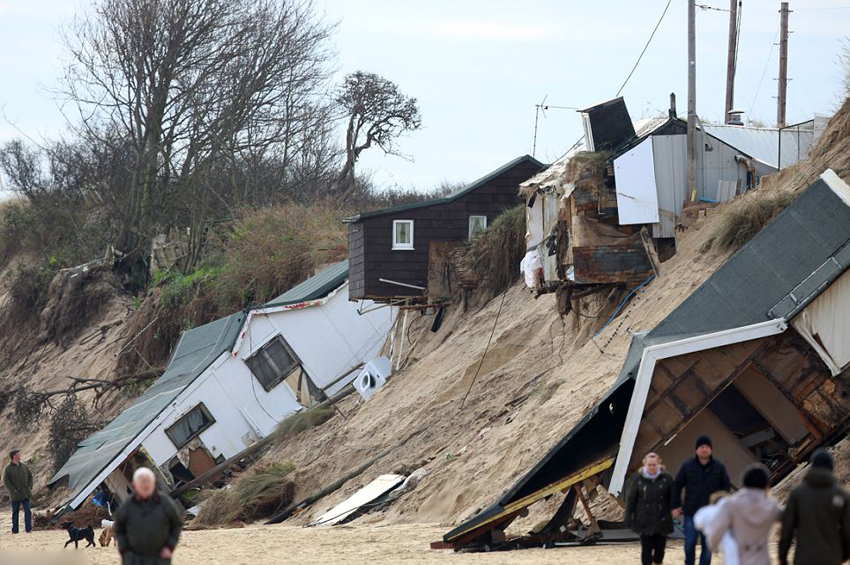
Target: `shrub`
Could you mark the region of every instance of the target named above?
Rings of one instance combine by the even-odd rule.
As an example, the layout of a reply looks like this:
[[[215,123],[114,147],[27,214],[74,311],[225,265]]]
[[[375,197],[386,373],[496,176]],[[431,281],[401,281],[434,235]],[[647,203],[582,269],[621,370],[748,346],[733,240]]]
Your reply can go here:
[[[347,213],[336,204],[329,202],[322,202],[309,205],[291,204],[265,209],[250,214],[235,224],[229,238],[221,243],[223,268],[214,285],[219,301],[224,309],[238,309],[254,303],[264,303],[313,275],[316,268],[324,264],[342,260],[347,256],[347,227],[341,222]]]
[[[782,192],[777,194],[761,197],[743,199],[733,204],[726,213],[713,235],[702,247],[702,251],[706,252],[715,246],[726,251],[739,249],[756,235],[780,213],[789,206],[796,196],[793,192]]]
[[[272,463],[267,465],[254,467],[234,479],[227,488],[203,493],[201,497],[201,509],[194,523],[203,526],[211,526],[228,524],[240,521],[251,521],[270,516],[293,501],[296,487],[287,477],[296,467],[290,463]]]
[[[505,212],[495,219],[481,235],[467,243],[459,258],[459,266],[462,270],[471,271],[479,281],[479,289],[489,294],[491,298],[505,290],[520,277],[519,266],[525,252],[525,206],[518,206]]]

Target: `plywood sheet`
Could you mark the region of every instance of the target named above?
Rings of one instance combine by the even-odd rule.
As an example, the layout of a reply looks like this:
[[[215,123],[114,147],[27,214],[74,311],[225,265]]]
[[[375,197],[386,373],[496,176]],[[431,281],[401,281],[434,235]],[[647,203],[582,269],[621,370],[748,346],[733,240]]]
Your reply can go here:
[[[785,440],[789,445],[794,446],[804,439],[809,433],[796,406],[787,399],[779,390],[754,368],[750,366],[741,373],[735,380],[733,384],[756,409]]]
[[[660,221],[659,206],[655,177],[653,153],[653,145],[651,139],[647,139],[614,160],[617,204],[620,224],[623,225],[656,223]]]
[[[340,504],[330,510],[318,518],[312,525],[333,525],[342,521],[350,516],[361,507],[375,500],[404,482],[405,477],[401,475],[393,475],[381,475]]]

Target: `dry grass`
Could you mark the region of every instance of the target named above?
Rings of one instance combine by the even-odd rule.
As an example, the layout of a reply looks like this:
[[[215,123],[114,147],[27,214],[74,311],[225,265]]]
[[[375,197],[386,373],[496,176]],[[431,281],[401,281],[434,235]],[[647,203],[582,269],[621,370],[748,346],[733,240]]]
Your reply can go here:
[[[702,246],[702,251],[706,252],[715,247],[725,251],[734,251],[739,249],[748,242],[786,208],[791,204],[797,194],[789,192],[780,192],[762,197],[746,198],[734,203],[726,213],[712,237]]]
[[[264,303],[313,275],[315,270],[322,265],[347,258],[348,229],[342,221],[349,212],[333,202],[318,202],[309,205],[291,204],[265,209],[251,213],[234,226],[228,240],[222,244],[223,263],[220,275],[212,286],[223,308],[229,310],[237,309],[255,303]]]
[[[334,410],[328,407],[326,408],[316,408],[304,411],[297,412],[284,420],[279,424],[273,433],[273,443],[278,444],[292,438],[305,431],[322,424],[330,419],[334,414]]]
[[[488,299],[502,292],[520,277],[519,266],[525,252],[525,206],[518,206],[503,213],[478,237],[467,243],[458,259],[459,269],[473,273],[479,281],[479,291]]]
[[[239,521],[248,522],[270,516],[293,501],[295,492],[295,484],[286,478],[296,467],[290,463],[272,463],[267,465],[255,466],[237,477],[230,483],[229,488],[206,492],[202,497],[202,509],[193,524],[200,526],[213,526],[229,524]]]

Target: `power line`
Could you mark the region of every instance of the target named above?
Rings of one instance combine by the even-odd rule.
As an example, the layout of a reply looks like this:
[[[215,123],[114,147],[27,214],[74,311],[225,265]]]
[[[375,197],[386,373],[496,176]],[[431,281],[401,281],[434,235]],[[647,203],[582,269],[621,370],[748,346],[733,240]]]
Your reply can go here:
[[[640,54],[635,64],[631,70],[623,84],[618,91],[615,97],[618,97],[622,92],[637,68],[643,56],[647,50],[650,44],[662,22],[673,0],[668,0],[663,12],[651,34],[646,44]]]
[[[850,6],[843,6],[841,7],[832,7],[810,8],[795,8],[794,12],[795,11],[825,11],[846,10],[850,10]]]
[[[708,5],[696,4],[695,7],[700,9],[709,11],[728,12],[731,10],[727,9],[726,9],[714,7]]]
[[[765,77],[768,69],[774,48],[778,39],[781,28],[781,26],[778,26],[776,34],[772,42],[771,46],[765,66],[755,95],[748,114],[751,115],[759,94]]]

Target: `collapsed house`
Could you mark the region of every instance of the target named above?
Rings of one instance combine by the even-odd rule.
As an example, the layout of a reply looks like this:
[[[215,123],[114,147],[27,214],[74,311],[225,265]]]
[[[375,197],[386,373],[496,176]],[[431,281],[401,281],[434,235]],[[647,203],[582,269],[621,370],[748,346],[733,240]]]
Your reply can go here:
[[[777,161],[789,164],[806,154],[816,139],[814,131],[785,135],[776,129],[729,125],[699,125],[696,134],[696,178],[690,194],[687,185],[687,123],[676,116],[675,97],[671,96],[670,115],[632,123],[622,97],[581,111],[585,130],[585,141],[547,169],[520,185],[520,194],[526,199],[527,253],[522,265],[528,285],[542,293],[576,286],[612,284],[635,285],[643,283],[658,270],[658,263],[675,253],[677,227],[687,225],[700,210],[727,201],[757,185],[761,177],[778,171]]]
[[[693,454],[694,439],[703,432],[712,436],[717,456],[724,462],[735,485],[746,466],[759,461],[767,466],[775,483],[820,446],[833,443],[846,434],[850,420],[850,276],[850,187],[829,169],[770,224],[727,261],[652,331],[635,335],[618,379],[600,401],[537,465],[497,502],[446,534],[438,547],[471,548],[492,547],[505,540],[504,529],[532,504],[562,491],[568,495],[547,526],[529,537],[515,541],[516,546],[534,546],[578,537],[568,526],[580,501],[590,523],[584,540],[604,536],[587,502],[600,484],[612,495],[622,498],[628,478],[648,450],[658,452],[672,470]]]
[[[66,505],[76,510],[96,489],[106,490],[120,502],[130,494],[130,483],[134,470],[143,465],[155,469],[162,487],[171,490],[209,472],[271,434],[280,422],[290,415],[340,392],[357,378],[360,367],[377,357],[394,322],[395,310],[390,308],[361,315],[348,299],[347,260],[327,268],[267,304],[232,315],[184,332],[174,350],[165,373],[140,397],[108,425],[79,444],[77,451],[50,481],[51,487],[67,477],[71,494]]]
[[[349,226],[350,300],[366,299],[385,303],[421,302],[426,295],[435,300],[451,292],[446,288],[436,288],[428,282],[448,264],[448,253],[458,245],[484,231],[488,224],[506,210],[521,204],[516,192],[517,186],[546,167],[531,156],[526,155],[515,159],[459,190],[445,197],[419,203],[361,213],[346,220]]]

